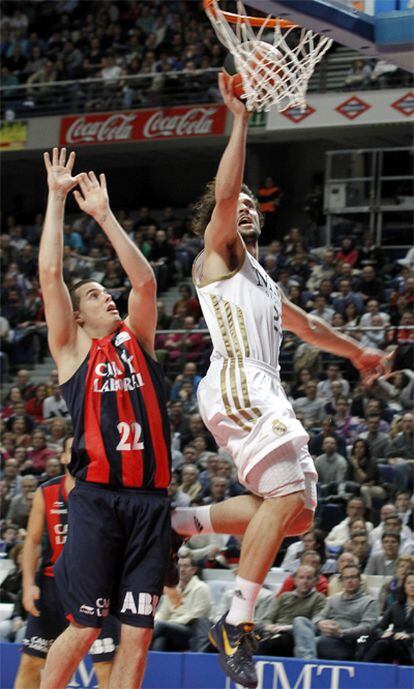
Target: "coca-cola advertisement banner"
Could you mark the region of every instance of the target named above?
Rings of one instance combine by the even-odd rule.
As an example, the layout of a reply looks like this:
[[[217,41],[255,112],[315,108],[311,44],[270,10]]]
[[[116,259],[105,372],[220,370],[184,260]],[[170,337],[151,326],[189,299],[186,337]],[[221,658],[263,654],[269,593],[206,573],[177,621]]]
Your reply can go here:
[[[90,114],[62,117],[60,131],[60,145],[86,145],[120,143],[134,141],[179,139],[224,134],[226,119],[226,106],[219,104],[212,104],[145,110]]]

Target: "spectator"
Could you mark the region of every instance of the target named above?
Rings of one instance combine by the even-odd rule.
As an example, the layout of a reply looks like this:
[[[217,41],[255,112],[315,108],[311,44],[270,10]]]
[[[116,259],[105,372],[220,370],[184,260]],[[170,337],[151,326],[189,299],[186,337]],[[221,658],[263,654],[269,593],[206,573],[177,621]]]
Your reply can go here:
[[[373,498],[385,500],[386,493],[383,487],[379,485],[380,481],[379,473],[377,465],[372,459],[370,453],[370,445],[368,441],[360,438],[355,441],[351,451],[348,468],[345,478],[346,481],[354,482],[359,489],[367,508],[371,510]]]
[[[21,477],[19,474],[19,462],[13,457],[11,457],[5,461],[4,466],[3,475],[2,477],[6,485],[7,495],[12,498],[21,492]]]
[[[374,555],[383,552],[382,543],[381,539],[384,532],[390,532],[397,533],[400,537],[400,541],[399,554],[414,554],[414,549],[413,534],[411,530],[408,526],[403,525],[402,520],[395,511],[393,514],[390,514],[385,517],[378,530],[374,530],[371,535],[372,550],[370,554]],[[375,531],[375,536],[373,535]]]
[[[369,560],[371,548],[368,534],[366,529],[362,530],[352,531],[349,540],[345,545],[345,549],[357,557],[360,568],[364,570]]]
[[[174,303],[172,313],[174,317],[177,312],[179,306],[185,306],[185,315],[193,317],[195,322],[197,322],[201,315],[201,311],[198,299],[193,296],[192,287],[188,284],[182,284],[179,288],[180,299]]]
[[[166,594],[155,615],[155,622],[153,638],[151,648],[157,651],[179,651],[191,649],[192,637],[194,633],[194,626],[198,619],[205,617],[209,617],[211,604],[210,592],[207,584],[201,581],[196,574],[197,569],[193,564],[191,557],[180,557],[178,565],[179,569],[179,583],[177,588],[180,602],[174,606]]]
[[[380,311],[379,303],[377,299],[373,298],[368,300],[365,309],[365,313],[361,316],[360,321],[361,327],[369,327],[374,325],[373,320],[374,316],[380,316],[384,324],[388,325],[390,318],[389,314],[383,311]]]
[[[65,402],[60,392],[60,387],[58,383],[53,386],[53,394],[45,398],[43,402],[43,410],[42,412],[44,421],[49,421],[54,418],[61,418],[65,419],[69,418],[69,413]]]
[[[320,427],[323,418],[325,414],[324,409],[324,402],[320,399],[317,398],[317,382],[310,380],[305,387],[305,397],[300,397],[294,401],[293,407],[296,413],[298,412],[303,414],[306,427]]]
[[[414,650],[413,646],[414,634],[414,573],[409,571],[404,578],[398,600],[385,613],[373,631],[373,637],[374,643],[368,647],[362,659],[366,662],[386,662],[393,663],[397,662],[403,665],[414,665]]]
[[[281,201],[283,195],[279,186],[277,186],[271,176],[266,176],[264,182],[264,183],[258,191],[258,200],[260,210],[264,217],[264,225],[262,230],[263,244],[269,244],[269,242],[276,238],[276,234],[277,218]]]
[[[18,537],[18,526],[6,522],[1,530],[0,537],[0,552],[5,558],[9,557],[10,553],[14,547],[17,543]]]
[[[16,603],[21,595],[22,585],[22,556],[23,544],[17,543],[10,551],[9,556],[14,564],[13,568],[3,580],[0,587],[0,603]]]
[[[322,420],[320,433],[312,434],[309,443],[309,450],[312,456],[318,456],[322,454],[322,447],[325,437],[334,437],[337,443],[338,452],[343,456],[346,456],[346,445],[345,438],[336,431],[337,429],[331,416],[325,416]]]
[[[37,424],[42,424],[44,419],[43,418],[43,408],[44,402],[47,396],[47,392],[46,385],[40,382],[36,387],[34,396],[29,399],[26,404],[26,412],[31,416],[32,416]]]
[[[362,296],[353,291],[351,287],[351,282],[348,278],[339,279],[338,286],[339,293],[333,300],[332,304],[334,309],[339,312],[344,313],[347,306],[351,303],[354,305],[359,314],[364,310],[364,302]]]
[[[349,237],[345,237],[341,243],[341,249],[337,252],[336,257],[336,261],[339,261],[347,263],[352,267],[354,267],[358,258],[358,251],[355,246],[353,239]]]
[[[359,561],[356,555],[350,552],[344,552],[338,557],[337,566],[338,573],[330,578],[328,590],[328,597],[344,592],[344,584],[342,576],[344,568],[351,566],[360,567]],[[361,575],[361,587],[365,594],[369,592],[365,575]]]
[[[378,463],[380,460],[384,460],[387,456],[391,446],[388,434],[379,431],[381,419],[379,415],[375,413],[371,413],[367,418],[367,431],[363,432],[358,435],[358,438],[367,441],[370,451],[371,459]]]
[[[319,478],[319,484],[327,486],[333,483],[338,484],[344,481],[348,466],[346,459],[337,452],[337,444],[335,438],[331,436],[326,436],[322,444],[323,454],[316,458],[315,465]]]
[[[320,593],[325,596],[327,595],[328,587],[328,578],[321,573],[321,565],[322,561],[321,556],[316,550],[306,550],[300,556],[298,565],[304,566],[304,565],[312,567],[316,573],[315,589]],[[294,576],[288,575],[284,580],[276,596],[279,597],[283,594],[295,590],[295,583]]]
[[[362,246],[360,247],[356,267],[362,270],[363,275],[366,266],[371,267],[377,271],[380,271],[384,264],[384,254],[383,250],[375,245],[372,235],[370,233],[366,233],[363,238]],[[374,294],[370,296],[378,298],[381,303],[384,301],[382,297]],[[369,274],[375,276],[375,270],[374,273]],[[368,273],[364,274],[368,276]]]
[[[310,314],[318,317],[330,323],[331,323],[334,314],[334,310],[327,306],[326,299],[324,295],[317,294],[314,299],[314,309],[310,311]]]
[[[196,464],[187,464],[182,468],[181,478],[182,482],[180,486],[180,490],[181,490],[190,497],[191,504],[198,502],[201,496],[202,488],[201,484],[198,479],[198,470]]]
[[[365,301],[375,298],[381,303],[383,303],[385,299],[385,295],[383,283],[377,276],[375,269],[372,265],[365,265],[361,271],[361,276],[358,285],[358,289],[359,293]]]
[[[171,508],[174,509],[177,507],[187,507],[191,504],[191,499],[189,495],[183,492],[179,487],[179,482],[177,476],[178,475],[173,471],[168,489],[168,494],[170,498],[171,502]]]
[[[336,381],[340,382],[343,396],[348,397],[350,388],[349,383],[343,378],[338,364],[330,363],[327,368],[327,379],[319,382],[317,386],[317,392],[318,398],[325,400],[327,402],[331,401],[332,397],[332,383]]]
[[[411,499],[410,492],[406,490],[402,490],[397,493],[395,497],[395,505],[397,512],[398,516],[402,519],[403,524],[407,526],[413,531],[414,526],[413,513],[413,509],[411,505]]]
[[[21,483],[21,488],[22,492],[17,495],[11,500],[9,509],[7,513],[7,520],[15,524],[21,528],[26,528],[27,523],[37,484],[36,478],[31,475],[22,476]]]
[[[343,592],[329,597],[323,609],[314,617],[312,622],[304,618],[300,618],[302,642],[307,649],[306,658],[312,658],[316,657],[331,660],[351,660],[355,657],[356,643],[359,636],[369,633],[377,619],[377,608],[376,601],[369,595],[364,592],[361,586],[361,575],[358,567],[352,565],[343,568],[342,579],[344,589]],[[321,635],[316,639],[317,630]]]
[[[294,576],[295,589],[291,592],[287,592],[275,599],[268,609],[264,623],[258,628],[261,639],[259,650],[261,654],[304,658],[308,658],[306,649],[302,649],[300,629],[296,629],[296,619],[300,616],[311,620],[323,609],[325,602],[325,597],[315,589],[316,575],[315,569],[308,565],[300,565]]]
[[[46,437],[44,432],[40,430],[36,430],[33,434],[32,439],[32,448],[28,452],[28,461],[26,464],[26,468],[30,468],[33,474],[40,474],[45,468],[46,461],[50,456],[55,456],[55,452],[47,447],[46,442]]]
[[[375,555],[371,555],[364,570],[365,574],[369,574],[387,576],[395,576],[396,563],[398,556],[401,539],[399,533],[384,531],[381,537],[381,540],[383,552]]]
[[[401,589],[402,584],[405,577],[408,572],[414,572],[414,557],[411,555],[401,555],[397,558],[395,573],[394,577],[389,581],[387,581],[383,584],[379,593],[379,607],[381,614],[382,614],[396,602]]]
[[[350,89],[361,88],[363,89],[368,87],[370,79],[371,73],[371,69],[370,65],[363,60],[357,57],[353,62],[345,79],[344,83],[345,87],[349,87]]]
[[[364,499],[357,497],[352,497],[348,502],[346,508],[346,518],[332,529],[326,538],[326,542],[329,547],[342,547],[348,540],[350,535],[349,530],[349,526],[351,521],[357,518],[364,518],[365,512],[365,508]],[[373,526],[371,522],[366,522],[366,527],[368,532],[372,532]]]

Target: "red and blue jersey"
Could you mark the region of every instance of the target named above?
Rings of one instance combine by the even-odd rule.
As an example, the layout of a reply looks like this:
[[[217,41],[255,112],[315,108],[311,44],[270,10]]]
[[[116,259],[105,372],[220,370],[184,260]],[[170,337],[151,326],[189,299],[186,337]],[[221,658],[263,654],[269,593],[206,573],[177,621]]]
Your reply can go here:
[[[166,489],[169,484],[171,460],[169,442],[170,435],[166,403],[166,395],[162,367],[141,348],[134,333],[123,322],[117,331],[106,337],[93,340],[87,357],[71,378],[60,387],[72,418],[74,433],[70,471],[75,478],[116,488],[133,488],[147,490]]]
[[[40,569],[44,575],[53,577],[53,567],[62,550],[67,538],[68,524],[68,516],[67,493],[65,485],[65,475],[61,475],[44,483],[40,487],[43,495],[45,507],[45,529],[42,537],[41,546],[41,560]]]

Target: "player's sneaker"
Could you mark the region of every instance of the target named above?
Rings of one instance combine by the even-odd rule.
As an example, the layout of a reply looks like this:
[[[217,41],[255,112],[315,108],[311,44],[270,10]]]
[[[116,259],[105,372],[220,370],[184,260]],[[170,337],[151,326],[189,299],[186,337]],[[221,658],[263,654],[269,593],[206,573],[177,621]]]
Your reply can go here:
[[[257,641],[254,632],[254,625],[251,623],[243,623],[235,626],[227,623],[225,620],[227,613],[210,629],[209,638],[211,643],[219,652],[219,662],[223,670],[234,682],[251,689],[257,688],[257,676],[253,660],[253,654],[257,647]]]

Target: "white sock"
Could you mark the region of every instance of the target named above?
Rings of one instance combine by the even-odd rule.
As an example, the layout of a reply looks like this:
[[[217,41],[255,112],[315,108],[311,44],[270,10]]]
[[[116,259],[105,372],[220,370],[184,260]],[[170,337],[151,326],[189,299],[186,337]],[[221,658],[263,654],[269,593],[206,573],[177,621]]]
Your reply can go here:
[[[246,622],[252,622],[254,617],[254,610],[256,601],[262,584],[246,580],[239,576],[236,577],[235,591],[233,595],[231,606],[225,621],[232,625],[237,625]]]
[[[209,534],[215,533],[211,523],[210,514],[211,505],[207,505],[190,508],[177,508],[172,511],[171,516],[171,520],[172,528],[178,533],[184,535]]]

